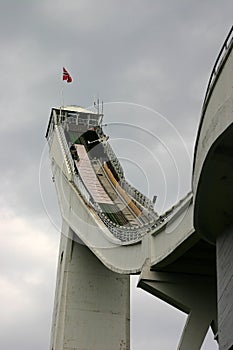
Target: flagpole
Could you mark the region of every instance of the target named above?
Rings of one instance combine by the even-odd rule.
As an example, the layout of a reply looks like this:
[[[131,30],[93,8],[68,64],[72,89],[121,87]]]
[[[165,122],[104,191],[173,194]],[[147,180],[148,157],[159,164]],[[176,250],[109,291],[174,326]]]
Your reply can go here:
[[[62,113],[61,111],[64,106],[64,82],[62,78],[61,82],[60,97],[60,111],[59,115],[60,113],[59,118],[61,122],[61,117]]]
[[[63,67],[62,79],[61,92],[61,98],[60,115],[61,118],[61,109],[65,107],[64,102],[64,81],[68,82],[66,83],[70,83],[72,82],[72,78],[71,76],[65,68]]]
[[[64,107],[64,83],[62,80],[61,85],[62,83],[61,88],[61,106]]]

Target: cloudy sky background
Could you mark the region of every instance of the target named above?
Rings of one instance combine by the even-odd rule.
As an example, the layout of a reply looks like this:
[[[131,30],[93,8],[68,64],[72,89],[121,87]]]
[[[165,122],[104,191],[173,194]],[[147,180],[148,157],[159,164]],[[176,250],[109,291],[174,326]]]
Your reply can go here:
[[[150,0],[139,1],[87,0],[47,1],[0,0],[1,72],[1,180],[0,293],[1,312],[0,323],[0,349],[36,350],[49,349],[49,342],[59,241],[60,217],[50,171],[46,141],[44,137],[51,107],[61,105],[61,70],[64,65],[75,79],[72,84],[64,86],[64,104],[77,104],[88,107],[98,95],[105,103],[105,130],[110,136],[110,140],[125,169],[125,173],[130,182],[151,198],[158,193],[157,211],[162,212],[190,190],[193,150],[203,100],[208,79],[217,54],[232,24],[233,4],[231,0],[176,1]],[[177,346],[186,316],[143,291],[136,290],[136,279],[132,278],[132,331],[131,341],[133,350],[173,350]],[[210,332],[202,349],[208,350],[217,349]]]

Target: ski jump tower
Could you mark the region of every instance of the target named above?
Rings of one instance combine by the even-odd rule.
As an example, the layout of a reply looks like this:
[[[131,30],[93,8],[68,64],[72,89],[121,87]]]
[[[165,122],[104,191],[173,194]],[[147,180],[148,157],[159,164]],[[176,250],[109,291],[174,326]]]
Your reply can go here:
[[[231,310],[233,306],[233,298],[229,296],[233,289],[232,275],[233,271],[232,213],[233,209],[233,78],[232,28],[217,59],[209,82],[205,99],[196,143],[193,172],[193,190],[165,213],[159,216],[153,209],[153,203],[125,180],[123,170],[102,129],[103,114],[75,106],[52,108],[46,135],[49,146],[52,170],[62,217],[62,225],[51,341],[51,350],[129,350],[130,295],[129,280],[130,274],[140,274],[138,286],[176,307],[188,314],[187,321],[178,348],[182,350],[199,350],[210,325],[221,349],[230,349],[233,344],[232,332],[227,332],[233,325],[233,316]]]

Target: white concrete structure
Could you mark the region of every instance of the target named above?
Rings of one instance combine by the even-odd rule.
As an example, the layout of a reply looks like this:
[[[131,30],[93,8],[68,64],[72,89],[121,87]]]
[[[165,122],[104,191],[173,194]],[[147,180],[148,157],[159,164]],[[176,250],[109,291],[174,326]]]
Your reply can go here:
[[[229,349],[233,344],[233,340],[230,336],[225,347],[223,337],[225,324],[233,318],[230,314],[224,315],[223,307],[218,307],[218,300],[227,294],[227,284],[231,278],[231,274],[227,276],[226,288],[217,288],[216,259],[222,261],[221,248],[216,258],[216,242],[232,223],[233,201],[233,168],[232,164],[233,144],[233,43],[231,30],[220,53],[213,70],[204,103],[196,145],[193,173],[193,191],[160,217],[154,212],[152,203],[144,196],[126,182],[121,166],[106,139],[101,127],[102,115],[74,106],[52,109],[48,130],[46,136],[49,142],[52,167],[63,222],[53,322],[51,350],[102,349],[129,349],[129,274],[140,274],[138,286],[189,314],[179,346],[180,350],[199,350],[210,325],[217,338],[219,328],[220,349]],[[84,168],[80,162],[80,157],[84,159],[87,153],[88,159]],[[93,171],[95,182],[91,184],[88,168],[90,175]]]
[[[58,269],[58,274],[54,310],[51,345],[51,349],[64,349],[68,350],[79,349],[101,349],[105,350],[114,349],[129,349],[130,316],[129,289],[130,289],[129,276],[125,275],[121,275],[112,272],[103,265],[86,246],[72,239],[73,232],[70,232],[71,239],[62,233],[61,238]]]

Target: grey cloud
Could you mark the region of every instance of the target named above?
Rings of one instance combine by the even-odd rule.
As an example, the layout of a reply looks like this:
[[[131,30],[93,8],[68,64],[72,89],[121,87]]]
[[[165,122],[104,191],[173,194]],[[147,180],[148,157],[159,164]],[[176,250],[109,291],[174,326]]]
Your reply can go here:
[[[67,2],[50,0],[37,2],[8,0],[1,3],[0,21],[1,31],[1,80],[0,84],[1,118],[1,171],[0,175],[1,205],[2,210],[11,210],[16,217],[28,222],[34,221],[40,228],[40,232],[45,230],[54,243],[54,255],[57,251],[58,239],[59,213],[48,162],[44,161],[41,171],[38,167],[46,141],[44,136],[51,107],[61,104],[61,69],[64,64],[71,73],[75,81],[64,89],[65,103],[89,106],[98,93],[106,102],[117,101],[133,102],[157,110],[180,132],[191,153],[194,142],[202,103],[208,78],[219,49],[232,23],[233,1],[206,0],[200,4],[195,1],[117,1],[71,0]],[[0,277],[9,282],[9,293],[18,288],[25,293],[34,306],[14,315],[9,323],[4,322],[7,316],[1,316],[5,334],[0,338],[1,347],[6,350],[14,348],[25,350],[48,348],[52,303],[54,293],[56,258],[49,262],[49,253],[45,252],[45,260],[29,254],[29,246],[22,247],[21,255],[17,249],[19,241],[13,240],[10,248],[1,237],[2,247],[1,258],[3,270]],[[117,154],[123,159],[129,157],[131,161],[123,160],[128,179],[141,190],[147,191],[147,184],[143,172],[135,173],[135,167],[142,167],[149,179],[151,195],[157,193],[163,198],[163,177],[157,163],[151,168],[152,157],[149,152],[144,153],[144,146],[148,146],[143,133],[121,127],[115,128],[106,128]],[[155,315],[148,315],[154,301],[150,298],[144,299],[140,293],[139,299],[133,301],[133,331],[133,350],[153,349],[154,342],[164,342],[163,350],[171,349],[178,338],[184,320],[177,321],[175,310],[170,320],[166,307],[163,311],[157,303]],[[190,185],[191,168],[186,156],[180,156],[182,145],[177,146],[174,134],[162,127],[159,119],[148,118],[144,110],[129,108],[122,109],[112,108],[105,104],[105,122],[123,121],[138,125],[146,124],[146,128],[162,138],[169,149],[173,149],[175,158],[184,179],[180,194],[185,194]],[[155,142],[150,149],[161,163],[166,174],[169,191],[166,205],[172,205],[177,195],[177,179],[174,166],[159,142]],[[41,285],[37,288],[28,282],[21,281],[19,276],[40,271],[42,278]],[[138,159],[133,157],[133,147],[136,141],[142,144],[138,149]],[[126,140],[120,144],[113,140],[120,137],[129,141],[130,147],[125,151]],[[158,320],[158,313],[161,320],[161,328],[158,323],[154,328],[144,326],[145,321],[152,325]],[[24,228],[15,225],[13,233],[20,235]],[[12,232],[1,225],[5,237],[11,237]],[[33,232],[28,231],[28,240],[34,241]],[[213,340],[204,349],[213,349]],[[15,304],[6,297],[5,302]],[[38,183],[41,172],[41,189]],[[46,275],[47,264],[51,264]],[[55,228],[50,221],[55,222]]]

